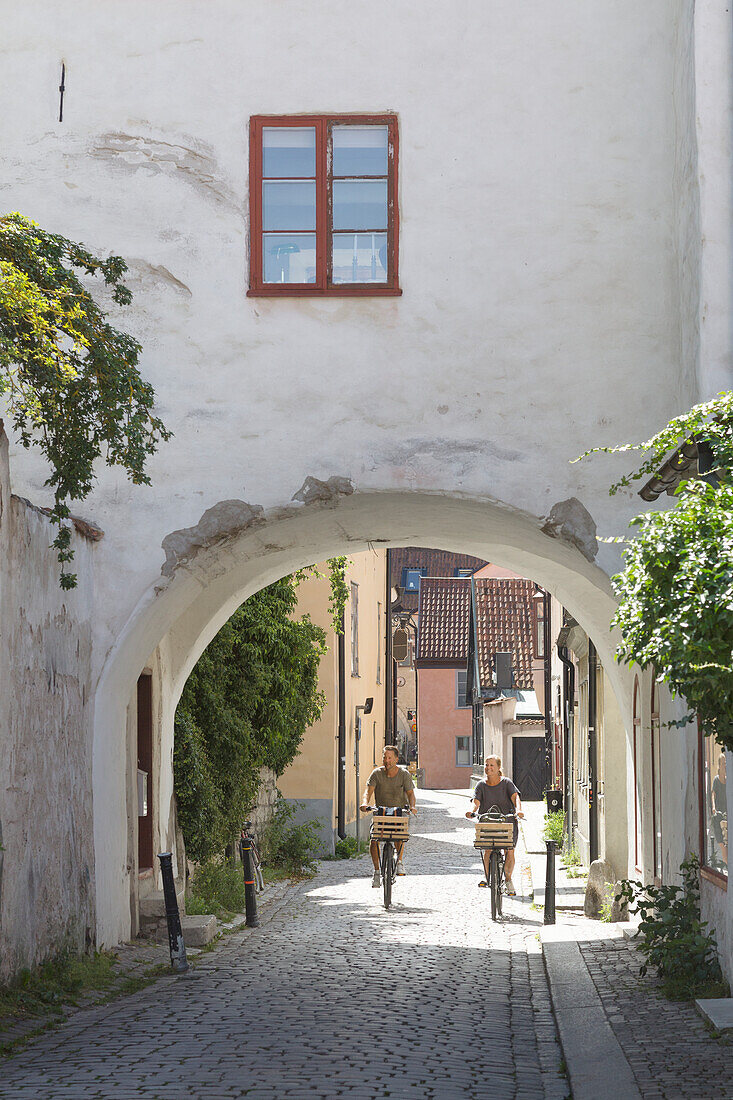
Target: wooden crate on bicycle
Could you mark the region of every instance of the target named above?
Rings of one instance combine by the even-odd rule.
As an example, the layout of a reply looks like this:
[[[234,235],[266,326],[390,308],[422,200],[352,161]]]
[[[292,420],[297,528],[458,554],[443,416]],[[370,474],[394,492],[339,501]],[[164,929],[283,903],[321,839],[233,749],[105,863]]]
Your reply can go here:
[[[404,841],[409,839],[409,816],[398,816],[374,814],[371,821],[370,840],[381,841],[389,840],[396,841]]]
[[[475,827],[475,834],[474,847],[481,850],[498,848],[505,849],[514,847],[514,830],[513,821],[492,821],[476,822]]]

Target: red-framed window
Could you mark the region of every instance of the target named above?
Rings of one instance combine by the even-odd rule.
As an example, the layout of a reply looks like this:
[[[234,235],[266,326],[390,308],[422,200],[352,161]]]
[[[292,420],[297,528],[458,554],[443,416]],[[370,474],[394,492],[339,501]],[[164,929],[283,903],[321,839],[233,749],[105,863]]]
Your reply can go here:
[[[400,294],[398,275],[398,129],[396,115],[312,116],[255,116],[250,121],[250,296],[375,296]]]

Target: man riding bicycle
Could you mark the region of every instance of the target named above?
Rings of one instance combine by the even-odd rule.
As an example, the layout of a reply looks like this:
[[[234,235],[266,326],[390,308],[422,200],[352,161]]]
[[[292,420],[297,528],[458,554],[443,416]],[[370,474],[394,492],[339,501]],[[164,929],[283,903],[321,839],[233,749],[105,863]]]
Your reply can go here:
[[[486,779],[479,782],[474,791],[473,810],[466,813],[467,818],[487,813],[494,807],[504,814],[514,814],[514,846],[516,846],[518,834],[518,819],[524,817],[519,790],[512,781],[502,775],[501,760],[497,755],[490,755],[485,760],[485,771]],[[515,890],[512,879],[512,874],[515,864],[514,848],[505,850],[505,872],[506,891],[509,896],[515,896]],[[483,851],[483,860],[487,879],[479,881],[479,886],[486,887],[488,879],[488,867],[489,851]]]
[[[383,766],[373,770],[368,779],[362,799],[361,811],[365,813],[371,809],[369,803],[373,796],[375,806],[390,807],[409,807],[412,814],[417,814],[413,781],[409,772],[398,764],[399,756],[397,747],[393,745],[386,745],[383,751]],[[381,885],[379,858],[379,844],[375,841],[370,842],[370,853],[374,868],[372,886],[378,889]],[[396,845],[397,862],[396,875],[405,875],[402,859],[403,843],[399,841]]]

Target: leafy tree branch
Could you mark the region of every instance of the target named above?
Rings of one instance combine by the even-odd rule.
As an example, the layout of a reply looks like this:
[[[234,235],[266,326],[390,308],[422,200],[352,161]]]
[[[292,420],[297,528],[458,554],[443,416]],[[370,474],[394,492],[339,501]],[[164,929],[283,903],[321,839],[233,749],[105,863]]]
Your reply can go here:
[[[623,572],[612,579],[620,603],[613,622],[622,634],[616,657],[624,663],[652,666],[673,691],[685,698],[691,710],[680,725],[697,717],[705,733],[713,735],[721,745],[733,751],[733,393],[726,392],[678,417],[639,447],[651,453],[637,470],[612,486],[611,493],[655,472],[672,451],[693,439],[706,443],[712,452],[712,478],[695,475],[680,483],[671,509],[640,514],[630,522],[637,534],[626,546]],[[597,448],[590,452],[622,453],[634,448],[626,443],[618,447]]]
[[[47,232],[17,212],[0,217],[0,396],[4,397],[14,428],[24,447],[38,446],[52,469],[46,484],[54,490],[54,505],[50,516],[59,529],[54,544],[62,567],[61,588],[75,587],[76,576],[64,570],[74,553],[70,548],[69,501],[83,499],[92,491],[95,461],[102,456],[108,465],[121,465],[135,484],[149,484],[145,462],[171,434],[153,413],[154,389],[141,378],[137,366],[142,347],[130,336],[113,328],[82,281],[83,277],[101,277],[117,306],[129,304],[133,296],[122,280],[128,267],[120,257],[100,258],[77,243]]]

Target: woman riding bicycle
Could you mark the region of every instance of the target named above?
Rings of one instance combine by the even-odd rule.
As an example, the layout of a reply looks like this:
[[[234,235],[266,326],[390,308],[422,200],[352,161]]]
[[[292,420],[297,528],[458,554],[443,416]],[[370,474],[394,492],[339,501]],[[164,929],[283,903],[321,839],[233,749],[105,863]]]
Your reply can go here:
[[[496,755],[490,755],[485,760],[485,769],[486,779],[479,782],[474,791],[473,810],[466,813],[467,818],[486,813],[495,807],[503,814],[515,814],[514,827],[514,846],[516,846],[518,835],[518,819],[524,817],[519,790],[510,779],[503,776],[501,769],[501,759]],[[515,863],[514,848],[504,850],[505,862],[504,870],[507,894],[514,897],[516,893],[513,885],[512,874]],[[489,851],[484,851],[482,856],[487,877],[479,882],[479,887],[486,887],[488,878],[488,867]]]

